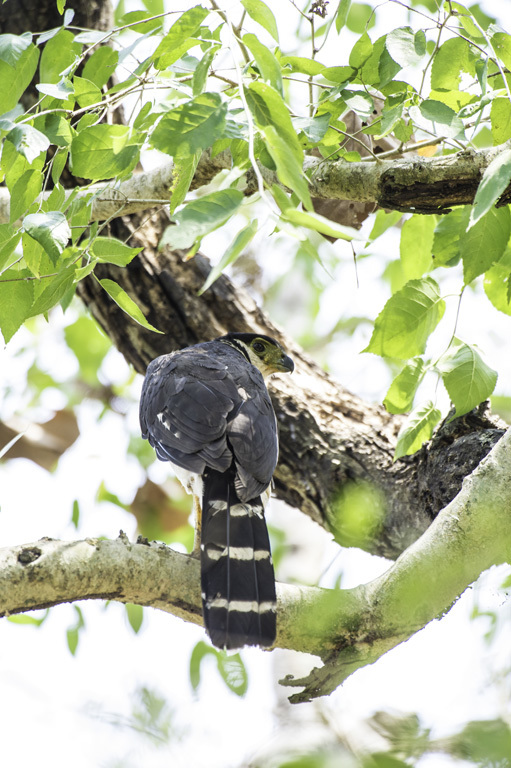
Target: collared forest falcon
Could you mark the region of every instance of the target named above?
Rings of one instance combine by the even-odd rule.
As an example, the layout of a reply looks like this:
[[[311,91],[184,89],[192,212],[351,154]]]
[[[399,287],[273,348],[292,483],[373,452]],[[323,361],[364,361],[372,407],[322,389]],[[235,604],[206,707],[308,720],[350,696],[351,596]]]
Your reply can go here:
[[[294,364],[277,342],[268,336],[248,333],[230,333],[213,341],[199,344],[155,359],[148,367],[141,395],[140,418],[142,434],[154,448],[159,459],[170,462],[177,476],[187,491],[193,494],[200,540],[201,584],[204,624],[213,644],[218,647],[232,649],[247,645],[272,646],[276,635],[276,598],[274,574],[264,510],[270,496],[272,476],[278,459],[278,441],[275,415],[263,377],[279,372],[293,372]]]

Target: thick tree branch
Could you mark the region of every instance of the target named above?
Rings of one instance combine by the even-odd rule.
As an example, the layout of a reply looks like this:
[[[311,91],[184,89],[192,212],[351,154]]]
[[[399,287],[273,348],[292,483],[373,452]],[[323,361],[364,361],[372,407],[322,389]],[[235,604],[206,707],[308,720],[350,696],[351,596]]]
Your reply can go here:
[[[484,150],[465,150],[452,155],[429,158],[416,157],[368,162],[349,162],[342,160],[324,160],[313,157],[305,157],[304,170],[309,178],[312,197],[319,199],[373,203],[383,208],[420,213],[446,213],[452,206],[472,203],[484,170],[495,157],[510,145],[508,144]],[[150,172],[135,174],[129,179],[114,187],[111,182],[95,184],[77,193],[79,197],[94,193],[91,220],[106,220],[151,209],[170,200],[174,166],[171,160]],[[203,153],[191,185],[192,191],[208,183],[221,171],[231,167],[231,156],[229,150],[212,157],[209,150]],[[8,222],[10,191],[0,187],[0,223]],[[253,171],[246,175],[246,195],[257,191],[257,183]],[[260,165],[260,170],[268,185],[280,183],[275,173]],[[502,195],[500,204],[509,202],[511,194],[508,188]]]
[[[305,688],[292,701],[305,701],[331,692],[356,670],[374,662],[390,649],[407,639],[430,621],[448,611],[457,597],[491,565],[509,561],[511,557],[511,428],[465,482],[460,493],[441,513],[420,539],[414,544],[380,577],[368,584],[349,590],[330,590],[278,584],[278,632],[276,646],[320,655],[326,663],[303,679],[284,679],[285,685]],[[200,625],[199,562],[190,556],[179,554],[162,544],[130,543],[123,533],[116,541],[92,540],[65,542],[46,539],[30,544],[0,550],[0,616],[82,599],[111,599],[158,608]]]
[[[387,651],[405,640],[432,620],[445,614],[463,591],[485,570],[495,564],[510,562],[511,552],[511,428],[470,476],[464,480],[461,492],[440,514],[420,539],[407,549],[387,572],[372,582],[350,591],[353,598],[356,594],[357,610],[352,614],[350,627],[344,625],[345,615],[341,616],[334,634],[337,638],[337,649],[328,656],[323,667],[312,671],[305,679],[285,680],[285,684],[305,688],[302,692],[292,697],[292,702],[305,701],[332,691],[357,669],[372,663]]]

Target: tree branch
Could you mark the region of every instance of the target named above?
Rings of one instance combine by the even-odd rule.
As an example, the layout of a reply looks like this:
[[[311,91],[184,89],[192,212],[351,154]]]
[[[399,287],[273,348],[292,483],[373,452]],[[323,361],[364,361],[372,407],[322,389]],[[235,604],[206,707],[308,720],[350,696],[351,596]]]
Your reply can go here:
[[[347,590],[332,590],[278,584],[278,632],[275,646],[311,653],[322,657],[325,665],[302,679],[284,678],[283,685],[305,688],[290,699],[301,703],[331,692],[356,670],[374,662],[389,650],[410,637],[429,622],[447,612],[460,594],[489,566],[509,561],[511,554],[511,428],[466,481],[457,497],[445,508],[420,539],[407,550],[386,573],[368,584]],[[0,617],[81,599],[110,599],[158,608],[197,624],[201,623],[199,564],[195,558],[175,552],[162,544],[130,543],[123,533],[116,541],[87,539],[83,541],[65,542],[46,539],[31,544],[0,549]]]
[[[414,157],[376,161],[348,162],[344,160],[324,160],[314,157],[305,157],[304,170],[309,179],[311,194],[314,198],[373,203],[383,208],[419,213],[447,213],[451,206],[472,203],[484,170],[494,158],[511,144],[511,142],[500,146],[476,151],[465,150],[452,155],[429,158]],[[78,198],[93,194],[91,221],[112,219],[121,216],[145,211],[170,201],[174,164],[170,161],[155,170],[136,174],[114,188],[111,182],[94,184],[78,192]],[[231,167],[232,159],[229,150],[212,157],[209,149],[201,157],[190,188],[194,190],[209,183],[221,171]],[[4,187],[0,189],[0,223],[9,222],[10,191]],[[268,186],[280,183],[275,173],[259,164],[259,169]],[[257,191],[257,183],[253,170],[246,174],[246,195]],[[509,187],[502,195],[500,205],[509,202],[511,194]],[[69,189],[65,191],[68,198],[73,190]],[[43,196],[45,200],[50,193],[46,192]]]
[[[337,648],[325,660],[325,665],[302,679],[284,679],[283,684],[305,688],[290,699],[295,702],[302,702],[331,692],[357,669],[372,663],[389,650],[410,637],[430,621],[445,614],[460,595],[485,570],[493,565],[511,561],[511,553],[511,428],[464,483],[461,492],[440,514],[420,539],[407,549],[387,572],[372,582],[349,591],[356,600],[356,608],[347,627],[344,613],[337,617],[338,624],[334,632]]]

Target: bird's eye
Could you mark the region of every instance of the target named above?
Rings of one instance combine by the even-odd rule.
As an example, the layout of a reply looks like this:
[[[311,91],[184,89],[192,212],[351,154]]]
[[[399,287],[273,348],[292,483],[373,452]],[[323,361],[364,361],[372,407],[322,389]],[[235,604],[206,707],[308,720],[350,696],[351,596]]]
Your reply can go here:
[[[264,352],[265,348],[263,343],[257,341],[253,343],[253,348],[255,352],[259,354],[260,353]]]

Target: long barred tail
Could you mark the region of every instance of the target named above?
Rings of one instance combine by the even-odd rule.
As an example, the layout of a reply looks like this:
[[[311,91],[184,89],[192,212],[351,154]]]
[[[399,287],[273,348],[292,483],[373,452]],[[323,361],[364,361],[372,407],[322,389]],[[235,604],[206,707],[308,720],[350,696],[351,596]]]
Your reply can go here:
[[[204,622],[208,634],[214,646],[230,649],[239,648],[245,645],[272,646],[276,636],[276,602],[275,581],[268,534],[260,497],[241,503],[234,488],[234,473],[230,471],[222,473],[208,469],[204,481],[201,545],[201,584]]]

